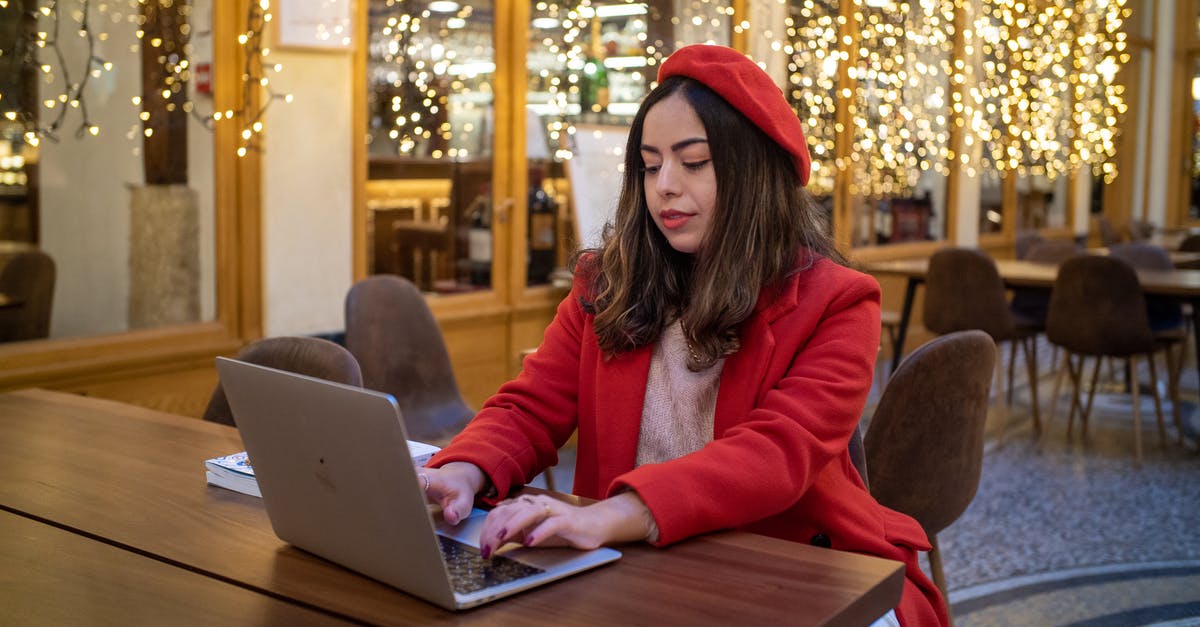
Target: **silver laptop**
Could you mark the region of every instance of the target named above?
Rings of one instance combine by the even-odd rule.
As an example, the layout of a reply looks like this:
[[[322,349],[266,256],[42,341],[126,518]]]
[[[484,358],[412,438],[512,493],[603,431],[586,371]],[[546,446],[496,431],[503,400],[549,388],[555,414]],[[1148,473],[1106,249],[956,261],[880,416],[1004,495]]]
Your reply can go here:
[[[589,551],[560,548],[516,548],[486,561],[479,556],[478,537],[486,512],[477,509],[456,527],[448,525],[428,508],[407,447],[407,440],[398,406],[390,395],[226,358],[217,358],[218,373],[256,475],[273,529],[281,540],[448,609],[462,609],[486,603],[620,558],[620,552],[606,548]]]

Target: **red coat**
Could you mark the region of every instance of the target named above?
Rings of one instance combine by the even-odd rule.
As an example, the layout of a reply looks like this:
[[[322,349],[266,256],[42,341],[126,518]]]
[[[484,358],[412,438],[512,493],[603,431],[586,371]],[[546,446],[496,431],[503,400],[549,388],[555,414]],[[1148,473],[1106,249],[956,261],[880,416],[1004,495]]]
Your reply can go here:
[[[930,549],[926,536],[914,519],[881,506],[868,494],[848,455],[848,442],[860,418],[872,380],[880,330],[880,289],[875,279],[821,258],[814,266],[791,275],[781,290],[766,290],[741,331],[741,349],[725,359],[715,412],[713,441],[700,450],[665,463],[634,467],[644,395],[653,345],[605,359],[597,346],[592,317],[579,306],[580,285],[563,301],[537,352],[524,360],[524,371],[490,398],[474,420],[430,465],[466,460],[482,468],[502,496],[557,461],[556,450],[579,428],[574,493],[597,500],[631,487],[652,511],[659,530],[658,544],[665,545],[705,532],[733,528],[906,562],[908,578],[898,614],[905,625],[949,624],[944,601],[918,567],[917,552]]]

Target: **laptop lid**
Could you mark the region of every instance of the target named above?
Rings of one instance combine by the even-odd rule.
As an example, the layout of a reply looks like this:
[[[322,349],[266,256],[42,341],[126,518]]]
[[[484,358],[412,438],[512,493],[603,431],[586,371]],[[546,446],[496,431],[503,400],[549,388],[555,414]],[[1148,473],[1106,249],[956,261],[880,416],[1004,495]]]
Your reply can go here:
[[[390,395],[226,358],[217,358],[218,373],[255,472],[272,526],[280,539],[441,606],[454,610],[472,606],[617,559],[620,554],[614,550],[520,549],[506,554],[543,570],[541,574],[466,594],[455,594],[439,545],[434,523],[408,451],[406,435],[398,406]],[[440,522],[444,534],[478,548],[478,532],[484,512],[478,512],[455,528]]]

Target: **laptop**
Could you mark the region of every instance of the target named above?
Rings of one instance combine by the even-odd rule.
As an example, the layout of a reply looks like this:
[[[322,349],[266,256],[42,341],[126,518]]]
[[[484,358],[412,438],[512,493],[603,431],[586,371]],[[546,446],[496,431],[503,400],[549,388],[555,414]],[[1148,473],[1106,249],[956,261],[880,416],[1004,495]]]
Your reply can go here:
[[[426,503],[417,473],[408,452],[407,439],[399,408],[391,395],[221,357],[215,365],[256,475],[272,527],[279,538],[295,546],[450,610],[473,607],[619,559],[620,552],[607,548],[585,551],[566,548],[514,548],[484,561],[478,551],[478,537],[486,512],[477,509],[457,526],[447,525]]]

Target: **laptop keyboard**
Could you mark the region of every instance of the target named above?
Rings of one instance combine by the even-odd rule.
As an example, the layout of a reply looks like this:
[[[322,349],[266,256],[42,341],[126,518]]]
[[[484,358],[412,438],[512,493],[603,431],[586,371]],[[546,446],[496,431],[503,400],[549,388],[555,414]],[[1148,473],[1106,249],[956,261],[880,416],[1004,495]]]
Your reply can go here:
[[[487,588],[544,572],[543,570],[502,556],[497,556],[485,560],[476,548],[449,538],[437,535],[454,591],[461,594],[471,593]]]

